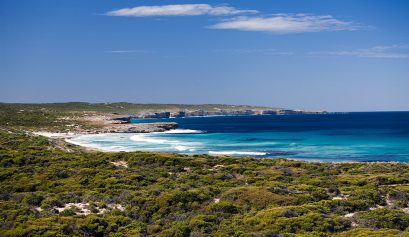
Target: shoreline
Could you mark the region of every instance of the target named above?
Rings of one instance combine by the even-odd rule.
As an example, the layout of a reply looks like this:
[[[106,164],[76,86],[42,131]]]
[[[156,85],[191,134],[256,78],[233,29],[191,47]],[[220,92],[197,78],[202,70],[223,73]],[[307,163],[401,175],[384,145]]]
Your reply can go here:
[[[76,119],[74,126],[76,126],[69,129],[55,129],[56,132],[46,131],[35,131],[30,133],[37,136],[43,136],[51,139],[55,141],[58,140],[67,144],[71,144],[87,150],[106,152],[157,152],[157,149],[148,150],[149,147],[145,149],[144,144],[127,147],[120,146],[113,148],[108,147],[107,149],[101,148],[91,142],[87,142],[87,138],[76,140],[75,137],[85,135],[110,134],[124,133],[125,134],[134,134],[140,136],[144,133],[165,133],[174,129],[178,128],[178,124],[173,122],[136,123],[132,123],[129,116],[110,114],[85,114],[85,116]],[[172,149],[165,149],[161,152],[167,153],[171,153],[191,155],[206,155],[214,157],[251,157],[263,159],[264,158],[270,159],[283,158],[298,161],[326,163],[330,163],[334,164],[341,163],[372,163],[376,162],[389,163],[408,163],[404,161],[391,161],[379,159],[361,161],[341,158],[327,159],[313,158],[316,157],[322,157],[318,154],[305,158],[278,156],[283,154],[271,154],[267,155],[263,152],[248,150],[238,152],[227,150],[215,150],[208,148],[198,151],[185,153],[177,147],[176,150]],[[80,127],[82,121],[86,125],[92,125]],[[79,141],[79,143],[68,141],[70,140]]]
[[[245,158],[258,159],[283,159],[298,162],[312,163],[333,164],[335,165],[340,164],[408,164],[408,162],[390,161],[354,161],[350,160],[340,161],[325,161],[317,159],[289,158],[291,157],[259,157],[251,155],[236,156],[227,154],[214,154],[206,153],[188,154],[180,152],[160,151],[134,150],[124,150],[120,151],[106,150],[100,148],[78,144],[73,142],[67,141],[67,139],[77,136],[86,135],[98,135],[96,134],[79,134],[63,136],[62,133],[50,133],[51,136],[46,136],[43,134],[36,134],[39,135],[44,136],[55,141],[63,142],[67,144],[75,146],[86,152],[92,152],[115,153],[119,153],[123,152],[130,153],[134,152],[169,154],[188,155],[186,156],[193,157],[198,155],[200,156],[221,157],[225,157],[237,159]],[[59,137],[51,135],[62,135]]]
[[[163,122],[141,123],[131,123],[131,116],[124,116],[108,114],[94,114],[92,115],[85,115],[79,118],[73,119],[74,123],[66,126],[71,127],[62,132],[58,131],[56,132],[48,131],[50,130],[30,131],[35,135],[39,135],[52,138],[67,138],[82,135],[93,134],[116,133],[143,133],[162,132],[178,128],[178,124],[175,122]]]
[[[137,219],[133,222],[118,222],[118,234],[129,235],[128,226],[137,227],[141,234],[169,235],[180,222],[173,213],[188,215],[190,219],[182,220],[189,226],[199,224],[198,229],[191,231],[201,230],[203,221],[219,229],[219,216],[225,217],[224,223],[232,223],[225,232],[215,230],[207,234],[226,236],[234,234],[251,233],[262,236],[284,223],[286,228],[310,228],[310,224],[323,227],[323,235],[340,234],[340,231],[328,232],[328,222],[333,226],[345,225],[345,235],[355,235],[375,217],[382,221],[386,219],[405,220],[409,212],[407,199],[409,164],[387,160],[370,162],[339,160],[318,160],[313,157],[332,157],[335,153],[311,153],[310,159],[292,159],[285,156],[302,156],[294,153],[287,153],[286,146],[282,147],[283,153],[272,153],[270,158],[255,157],[250,154],[242,157],[232,156],[228,154],[214,155],[207,154],[211,147],[219,146],[217,150],[256,151],[257,147],[245,145],[249,142],[268,142],[274,151],[275,142],[289,144],[300,141],[299,137],[280,136],[276,137],[250,135],[241,137],[233,134],[235,146],[221,146],[221,141],[214,139],[207,147],[200,143],[202,138],[213,138],[207,135],[183,136],[176,133],[215,133],[219,130],[207,130],[217,122],[206,122],[206,126],[189,125],[177,119],[181,128],[159,133],[106,133],[109,127],[121,128],[130,124],[113,125],[99,118],[86,123],[83,118],[92,114],[79,117],[67,116],[67,120],[60,120],[60,113],[48,119],[44,116],[12,117],[19,126],[0,126],[3,161],[3,201],[8,220],[19,225],[5,230],[12,235],[24,228],[29,230],[28,234],[44,235],[44,225],[50,226],[48,234],[65,233],[67,224],[77,229],[80,236],[85,226],[110,226],[111,221],[134,214],[138,218],[148,213],[163,219],[148,219]],[[183,151],[161,152],[152,149],[157,145],[145,146],[144,139],[148,141],[164,144],[170,139],[172,144],[161,147],[198,148],[186,156]],[[108,150],[103,151],[87,145],[101,145]],[[64,138],[81,143],[77,145],[65,141]],[[242,227],[237,225],[236,219],[243,219]],[[139,229],[142,224],[151,232]],[[27,215],[35,216],[26,223]],[[239,129],[248,126],[238,123]],[[160,223],[167,223],[158,231]],[[78,138],[65,138],[83,134]],[[260,152],[264,149],[264,145],[259,147]],[[29,126],[22,126],[20,120]],[[230,230],[239,230],[233,234]],[[275,222],[271,222],[272,215]]]
[[[130,119],[149,121],[150,120],[158,120],[175,119],[179,119],[198,118],[219,117],[235,117],[256,116],[289,116],[310,115],[320,115],[341,114],[347,114],[351,112],[333,112],[317,113],[319,112],[310,113],[304,112],[306,113],[292,114],[235,114],[215,115],[202,115],[204,116],[198,115],[193,116],[175,117],[159,118],[145,117],[147,118],[141,117],[128,116],[130,117]]]
[[[129,133],[138,134],[158,132],[163,132],[178,128],[178,124],[174,122],[166,122],[144,123],[139,124],[130,122],[131,117],[111,115],[93,115],[79,118],[74,124],[68,125],[72,128],[65,132],[58,131],[54,132],[45,130],[41,131],[26,131],[29,135],[46,137],[54,143],[58,144],[61,149],[71,152],[71,149],[66,147],[67,144],[74,145],[85,151],[98,151],[107,152],[98,148],[81,145],[67,141],[68,139],[84,135],[110,134],[121,133]],[[82,122],[91,127],[84,128],[80,127],[81,122]]]

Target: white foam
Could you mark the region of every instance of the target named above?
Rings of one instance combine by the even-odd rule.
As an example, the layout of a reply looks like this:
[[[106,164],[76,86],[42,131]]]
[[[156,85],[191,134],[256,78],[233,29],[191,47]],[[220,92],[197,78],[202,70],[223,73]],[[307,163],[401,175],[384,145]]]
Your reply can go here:
[[[172,142],[164,139],[160,139],[149,137],[143,134],[137,134],[139,135],[134,135],[130,137],[130,140],[138,142],[152,143],[157,144],[166,144]]]
[[[66,142],[76,145],[80,146],[89,147],[96,147],[96,146],[85,142],[73,140],[71,139],[65,139]]]
[[[264,152],[260,152],[242,151],[209,151],[208,153],[211,155],[241,155],[258,156],[262,156],[268,154]]]
[[[128,151],[126,152],[132,151],[132,149],[122,146],[104,146],[96,144],[92,144],[88,142],[80,141],[74,141],[70,139],[66,139],[65,141],[72,144],[93,149],[106,152],[111,152]]]
[[[175,149],[179,151],[185,151],[189,149],[188,147],[180,145],[176,145],[178,146],[174,146]]]
[[[155,133],[143,134],[134,134],[130,135],[126,134],[112,134],[108,133],[106,134],[86,135],[82,135],[72,138],[67,138],[66,141],[73,144],[98,150],[108,152],[116,152],[123,151],[127,152],[140,150],[141,151],[157,151],[180,152],[192,152],[196,150],[196,148],[202,144],[201,142],[187,141],[182,141],[171,138],[167,139],[170,135]]]
[[[162,133],[173,134],[191,134],[202,133],[204,132],[200,130],[184,129],[171,129],[173,130],[169,130]]]

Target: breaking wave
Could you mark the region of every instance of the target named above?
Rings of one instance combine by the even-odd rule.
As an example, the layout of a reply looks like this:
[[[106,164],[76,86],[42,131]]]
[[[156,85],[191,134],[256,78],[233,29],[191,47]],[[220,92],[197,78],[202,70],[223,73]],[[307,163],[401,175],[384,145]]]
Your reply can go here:
[[[266,152],[260,152],[242,151],[209,151],[208,153],[211,155],[241,155],[258,156],[263,156],[267,154]]]
[[[164,139],[160,139],[151,137],[143,134],[137,134],[139,135],[134,135],[130,137],[130,140],[138,142],[152,143],[159,144],[166,144],[178,142],[178,141],[173,140],[173,141],[168,140]]]
[[[162,133],[173,134],[192,134],[203,133],[205,132],[200,130],[184,129],[171,129],[173,130],[169,130]]]

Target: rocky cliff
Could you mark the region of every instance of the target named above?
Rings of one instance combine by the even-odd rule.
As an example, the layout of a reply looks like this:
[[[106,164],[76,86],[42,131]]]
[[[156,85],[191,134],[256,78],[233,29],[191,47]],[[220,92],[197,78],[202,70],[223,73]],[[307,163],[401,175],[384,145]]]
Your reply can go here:
[[[116,124],[106,125],[102,127],[98,128],[94,128],[89,130],[83,131],[86,133],[91,133],[89,134],[98,133],[144,133],[157,132],[161,132],[177,128],[179,124],[172,122],[162,122],[158,123],[150,123],[130,124],[132,123],[124,124]]]

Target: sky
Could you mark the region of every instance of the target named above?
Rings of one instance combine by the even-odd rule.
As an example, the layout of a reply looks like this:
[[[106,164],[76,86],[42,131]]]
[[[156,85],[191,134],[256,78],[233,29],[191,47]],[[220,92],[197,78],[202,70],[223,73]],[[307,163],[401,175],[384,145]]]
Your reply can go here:
[[[409,110],[409,0],[276,0],[174,1],[140,0],[0,0],[0,102],[59,102],[78,101],[93,102],[186,103],[190,104],[215,103],[256,105],[302,109],[337,111],[396,111]]]

